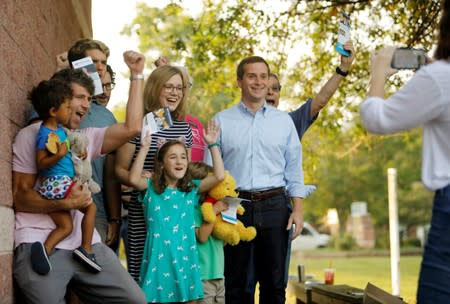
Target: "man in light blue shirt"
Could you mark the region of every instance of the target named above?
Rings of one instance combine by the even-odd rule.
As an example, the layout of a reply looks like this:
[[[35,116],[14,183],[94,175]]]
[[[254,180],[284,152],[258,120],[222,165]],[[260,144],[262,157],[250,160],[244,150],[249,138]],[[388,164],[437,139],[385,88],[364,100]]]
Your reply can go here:
[[[246,225],[256,226],[258,236],[250,243],[241,242],[238,246],[225,246],[225,269],[226,303],[253,303],[256,283],[260,282],[260,303],[285,303],[284,269],[289,239],[289,231],[295,223],[292,238],[296,238],[300,234],[303,224],[303,198],[307,196],[309,189],[305,187],[303,179],[301,145],[293,122],[289,115],[266,104],[265,98],[268,90],[269,66],[262,57],[252,56],[241,61],[237,69],[237,81],[241,91],[241,102],[231,108],[218,113],[215,118],[221,127],[220,146],[225,167],[236,179],[241,198],[248,200],[242,203],[246,211],[240,219]]]

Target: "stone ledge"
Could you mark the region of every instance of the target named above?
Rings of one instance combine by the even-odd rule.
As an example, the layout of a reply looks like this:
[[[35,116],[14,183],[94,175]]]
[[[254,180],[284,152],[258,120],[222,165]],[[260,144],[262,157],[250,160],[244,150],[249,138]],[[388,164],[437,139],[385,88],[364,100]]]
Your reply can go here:
[[[3,206],[0,206],[0,254],[5,253],[11,253],[12,251],[14,240],[14,225],[15,221],[14,212],[12,208]]]

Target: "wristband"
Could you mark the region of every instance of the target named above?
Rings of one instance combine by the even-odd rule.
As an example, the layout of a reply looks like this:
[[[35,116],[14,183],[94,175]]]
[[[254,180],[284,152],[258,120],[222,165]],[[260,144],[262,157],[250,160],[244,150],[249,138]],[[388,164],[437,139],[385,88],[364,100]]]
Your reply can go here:
[[[210,149],[215,146],[220,147],[220,144],[218,142],[214,142],[216,143],[208,144],[208,149]]]
[[[108,218],[108,223],[116,223],[120,225],[121,225],[122,221],[120,218],[110,218],[109,220]]]
[[[347,76],[349,72],[348,71],[344,72],[343,69],[342,71],[338,65],[336,68],[336,73],[344,77],[345,77]]]
[[[130,77],[130,81],[137,80],[143,80],[144,78],[144,74],[135,74],[137,75],[133,75]]]

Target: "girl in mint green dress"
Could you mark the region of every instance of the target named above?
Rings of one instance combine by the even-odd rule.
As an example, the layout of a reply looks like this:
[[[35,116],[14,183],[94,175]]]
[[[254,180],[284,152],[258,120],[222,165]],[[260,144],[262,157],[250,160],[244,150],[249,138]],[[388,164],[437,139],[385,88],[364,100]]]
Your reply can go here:
[[[224,178],[224,169],[217,142],[220,129],[214,122],[209,122],[204,132],[204,137],[210,151],[213,160],[214,174],[207,177],[202,180],[193,180],[188,170],[188,152],[184,144],[178,141],[167,141],[159,149],[155,157],[155,169],[150,180],[142,176],[144,161],[151,142],[151,136],[147,135],[142,139],[141,147],[131,168],[129,180],[132,186],[141,191],[147,190],[140,198],[144,206],[144,212],[147,228],[147,233],[139,280],[139,284],[144,292],[149,303],[170,303],[174,302],[193,303],[202,298],[203,294],[196,243],[194,217],[194,208],[198,200],[198,194],[209,190]]]

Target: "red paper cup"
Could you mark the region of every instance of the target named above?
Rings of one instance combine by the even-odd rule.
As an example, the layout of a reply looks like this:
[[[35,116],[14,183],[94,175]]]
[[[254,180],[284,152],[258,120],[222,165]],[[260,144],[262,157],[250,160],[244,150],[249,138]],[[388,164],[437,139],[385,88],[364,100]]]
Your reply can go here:
[[[324,280],[325,284],[329,285],[333,285],[334,283],[335,269],[333,268],[325,268],[324,271]]]

